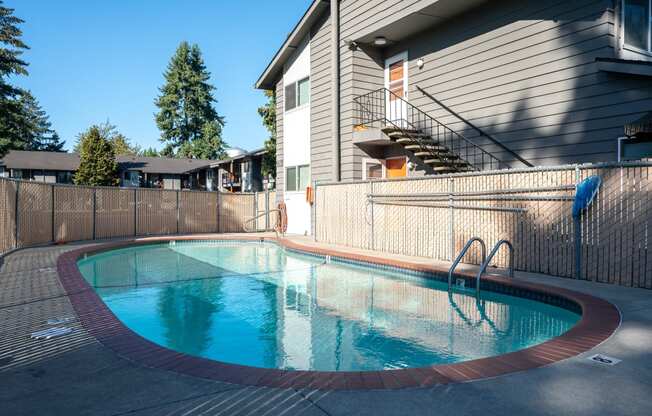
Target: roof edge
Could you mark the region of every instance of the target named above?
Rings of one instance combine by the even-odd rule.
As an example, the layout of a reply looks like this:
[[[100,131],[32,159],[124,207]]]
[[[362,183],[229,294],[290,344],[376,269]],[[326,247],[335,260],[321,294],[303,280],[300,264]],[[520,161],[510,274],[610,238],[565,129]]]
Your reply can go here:
[[[269,90],[274,89],[275,80],[279,71],[292,52],[297,48],[299,43],[305,36],[322,12],[329,8],[330,1],[326,0],[313,0],[312,3],[292,30],[256,82],[254,87],[257,89]]]

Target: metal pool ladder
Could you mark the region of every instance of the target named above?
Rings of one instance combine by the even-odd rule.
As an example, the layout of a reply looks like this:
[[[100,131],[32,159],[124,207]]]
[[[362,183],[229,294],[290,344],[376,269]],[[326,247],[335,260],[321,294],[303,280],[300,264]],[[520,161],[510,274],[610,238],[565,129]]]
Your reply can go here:
[[[477,237],[473,237],[469,239],[454,261],[452,265],[449,270],[448,277],[448,290],[450,291],[452,287],[452,277],[455,269],[469,249],[474,242],[479,242],[481,246],[482,258],[482,264],[484,264],[486,260],[486,244],[481,238]]]
[[[514,277],[514,249],[512,243],[506,239],[502,239],[496,243],[486,260],[484,260],[476,277],[476,290],[478,294],[480,291],[480,280],[481,276],[485,271],[491,261],[502,245],[507,245],[509,252],[509,268],[508,270],[510,279]],[[449,281],[450,283],[450,276]]]

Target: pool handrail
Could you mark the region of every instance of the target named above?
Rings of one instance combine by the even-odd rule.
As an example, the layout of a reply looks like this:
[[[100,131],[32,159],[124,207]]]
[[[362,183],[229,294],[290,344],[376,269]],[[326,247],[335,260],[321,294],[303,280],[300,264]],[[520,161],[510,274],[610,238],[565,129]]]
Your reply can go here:
[[[491,261],[502,245],[507,245],[509,252],[509,266],[508,271],[510,279],[514,277],[514,249],[512,244],[509,240],[503,239],[496,243],[489,255],[483,262],[476,276],[476,291],[479,295],[480,289],[480,282],[481,276],[485,271]]]
[[[452,277],[455,269],[458,265],[471,246],[476,241],[480,243],[481,247],[482,259],[483,264],[486,260],[486,244],[481,238],[477,237],[471,237],[467,242],[454,261],[449,270],[448,277],[448,290],[450,291],[452,287]]]

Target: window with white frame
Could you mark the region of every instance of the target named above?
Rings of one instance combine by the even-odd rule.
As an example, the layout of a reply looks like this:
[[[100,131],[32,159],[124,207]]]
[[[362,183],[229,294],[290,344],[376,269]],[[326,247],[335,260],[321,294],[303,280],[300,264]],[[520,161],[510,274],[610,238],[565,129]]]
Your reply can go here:
[[[622,0],[622,7],[623,34],[624,46],[645,52],[652,53],[652,0]]]
[[[310,99],[310,81],[308,77],[297,81],[285,86],[285,112],[309,103]]]
[[[380,160],[372,159],[363,159],[363,180],[381,179],[385,177],[385,172],[384,161]]]
[[[310,184],[310,172],[309,165],[302,165],[298,166],[286,167],[286,191],[291,192],[297,191],[300,192],[304,191]]]

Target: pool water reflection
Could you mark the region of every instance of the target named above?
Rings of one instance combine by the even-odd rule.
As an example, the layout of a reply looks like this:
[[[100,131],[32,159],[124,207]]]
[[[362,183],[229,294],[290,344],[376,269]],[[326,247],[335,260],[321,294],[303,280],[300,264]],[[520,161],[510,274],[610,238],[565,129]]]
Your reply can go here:
[[[579,320],[579,315],[565,309],[526,299],[484,292],[478,300],[472,292],[448,294],[445,283],[366,267],[324,262],[321,258],[287,252],[275,244],[242,242],[176,242],[123,248],[90,256],[78,262],[82,274],[106,304],[126,326],[149,340],[180,352],[226,362],[268,368],[332,371],[352,371],[415,367],[456,362],[501,354],[535,345],[565,332]]]

